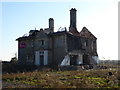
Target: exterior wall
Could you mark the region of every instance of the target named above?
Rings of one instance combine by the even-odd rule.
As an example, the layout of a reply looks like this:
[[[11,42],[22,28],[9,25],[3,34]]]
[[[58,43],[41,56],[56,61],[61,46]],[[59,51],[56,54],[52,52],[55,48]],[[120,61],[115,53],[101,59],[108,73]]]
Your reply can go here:
[[[65,28],[65,31],[58,32],[54,32],[54,19],[52,18],[49,19],[49,27],[43,30],[44,29],[40,29],[40,31],[35,29],[36,30],[30,30],[29,35],[28,37],[22,37],[17,39],[18,41],[18,55],[19,63],[22,64],[34,64],[38,65],[40,64],[39,59],[40,61],[40,52],[44,52],[44,60],[48,60],[49,61],[44,61],[44,65],[60,65],[63,60],[65,57],[66,56],[70,57],[71,60],[75,60],[74,59],[76,60],[70,63],[75,64],[77,65],[86,63],[87,64],[94,64],[96,63],[95,59],[97,55],[97,44],[96,40],[97,38],[85,27],[84,26],[81,32],[79,32],[77,31],[76,22],[76,11],[78,11],[74,8],[73,7],[70,11],[70,22],[69,33]]]
[[[80,38],[76,37],[77,36],[69,35],[68,33],[67,38],[67,51],[69,52],[75,50],[80,50],[81,45]]]
[[[67,37],[67,50],[68,52],[72,52],[71,56],[72,54],[72,56],[77,55],[78,57],[77,58],[77,62],[76,60],[77,64],[77,65],[81,63],[81,64],[85,64],[83,63],[88,64],[93,64],[97,62],[91,57],[93,56],[97,56],[96,44],[96,40],[92,39],[90,39],[83,37],[79,37],[71,35],[68,34]],[[85,54],[86,56],[87,57],[84,56]]]
[[[54,65],[60,65],[62,61],[66,55],[66,51],[65,46],[66,48],[65,43],[65,34],[60,35],[54,36],[54,50],[53,48],[54,56],[53,54],[54,62],[53,60]]]
[[[52,44],[51,40],[52,41],[48,35],[47,35],[42,31],[41,31],[37,33],[34,43],[34,52],[38,53],[36,52],[40,53],[38,52],[43,51],[45,53],[47,50],[47,56],[44,55],[44,58],[48,58],[47,59],[49,61],[46,62],[48,63],[44,65],[49,65],[51,62],[52,56],[51,51],[52,53],[51,48],[52,50],[52,46],[51,42]],[[38,59],[41,59],[37,57],[36,56],[35,61]],[[45,61],[46,59],[44,59]],[[39,53],[39,55],[40,55],[40,54]]]
[[[25,39],[22,38],[21,40],[18,40],[18,46],[19,44],[18,49],[18,55],[19,63],[22,64],[26,64],[35,65],[36,63],[36,52],[39,51],[47,51],[47,57],[44,57],[46,61],[46,58],[49,59],[47,63],[48,64],[50,64],[52,59],[52,49],[51,51],[52,47],[52,44],[50,43],[52,43],[50,38],[47,36],[49,35],[47,35],[42,31],[38,32],[37,32],[36,36],[34,38],[30,39],[29,38],[29,37]],[[20,47],[20,44],[23,44],[25,44],[21,46],[23,47]],[[38,57],[37,59],[39,59]]]
[[[75,56],[75,64],[77,65],[84,64],[84,62],[89,62],[86,64],[94,64],[97,62],[91,57],[96,56],[97,56],[96,41],[97,40],[85,38],[72,35],[67,33],[55,34],[51,36],[50,36],[46,34],[42,31],[39,32],[38,31],[35,37],[31,39],[19,40],[18,45],[21,45],[19,44],[24,43],[25,45],[25,47],[19,47],[18,50],[18,55],[19,63],[22,64],[35,64],[37,65],[37,63],[40,63],[36,61],[40,59],[40,57],[38,57],[40,55],[40,51],[47,51],[47,55],[48,56],[44,55],[46,59],[44,60],[47,60],[47,64],[44,65],[60,65],[63,60],[67,54],[68,55]],[[83,61],[85,60],[84,55],[87,55],[87,61]],[[73,60],[73,58],[70,59]],[[38,56],[36,56],[37,54]],[[75,51],[77,52],[74,52]],[[73,53],[70,53],[71,52]]]
[[[28,40],[30,39],[26,40],[23,40],[18,42],[18,46],[19,44],[18,49],[18,55],[19,63],[22,64],[33,64],[34,62],[34,55],[33,44],[33,40]],[[24,44],[22,47],[21,44]]]
[[[43,50],[45,51],[35,51],[35,65],[48,65],[48,50]],[[44,58],[39,57],[42,56]]]
[[[27,61],[26,60],[27,64],[33,65],[34,63],[34,43],[33,39],[29,39],[31,40],[27,40],[26,44],[27,43],[26,49]]]
[[[21,47],[20,46],[21,43],[25,43],[25,41],[18,41],[18,56],[19,64],[26,64],[26,58],[27,60],[26,55],[26,49]]]

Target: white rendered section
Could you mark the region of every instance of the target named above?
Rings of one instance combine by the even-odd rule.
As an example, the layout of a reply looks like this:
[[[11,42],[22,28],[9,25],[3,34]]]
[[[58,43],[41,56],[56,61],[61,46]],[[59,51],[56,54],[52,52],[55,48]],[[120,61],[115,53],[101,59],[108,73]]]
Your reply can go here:
[[[44,65],[47,65],[48,63],[48,51],[46,51],[48,50],[44,51]]]
[[[40,65],[40,58],[39,51],[36,51],[35,54],[35,65]]]
[[[97,65],[99,63],[99,59],[98,56],[92,56],[92,58],[96,61]]]
[[[77,63],[78,65],[83,63],[82,60],[82,55],[80,53],[77,58]]]
[[[70,59],[69,55],[66,55],[62,62],[61,62],[60,66],[65,66],[70,65]]]

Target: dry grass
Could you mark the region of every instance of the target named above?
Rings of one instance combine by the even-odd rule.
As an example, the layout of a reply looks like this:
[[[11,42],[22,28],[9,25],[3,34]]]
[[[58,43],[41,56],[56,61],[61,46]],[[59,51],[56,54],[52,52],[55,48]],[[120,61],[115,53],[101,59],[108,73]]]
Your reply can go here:
[[[2,78],[3,82],[3,88],[120,88],[120,84],[118,83],[120,79],[120,76],[118,74],[118,68],[110,68],[108,69],[91,70],[87,70],[71,71],[41,71],[27,72],[21,73],[7,74],[3,74]],[[112,72],[112,75],[108,75],[108,72]]]

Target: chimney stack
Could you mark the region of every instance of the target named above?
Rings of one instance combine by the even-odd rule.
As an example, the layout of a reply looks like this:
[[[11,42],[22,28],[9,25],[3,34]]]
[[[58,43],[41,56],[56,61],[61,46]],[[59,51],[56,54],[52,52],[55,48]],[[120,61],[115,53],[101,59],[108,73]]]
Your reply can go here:
[[[54,32],[54,19],[53,18],[49,18],[49,28],[51,32]]]
[[[73,7],[70,11],[70,23],[69,32],[73,33],[75,35],[79,36],[79,32],[77,31],[76,24],[76,11],[78,11],[74,8]]]
[[[73,7],[70,11],[70,27],[75,27],[76,29],[76,11],[78,11],[74,8]]]

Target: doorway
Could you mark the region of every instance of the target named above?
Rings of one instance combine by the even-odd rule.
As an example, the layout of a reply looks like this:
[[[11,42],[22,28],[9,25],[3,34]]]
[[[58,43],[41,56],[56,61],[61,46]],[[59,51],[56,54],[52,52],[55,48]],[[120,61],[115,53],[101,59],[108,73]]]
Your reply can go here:
[[[89,64],[90,62],[87,54],[84,54],[83,57],[83,64]]]
[[[41,65],[41,66],[49,64],[48,63],[48,51],[46,50],[44,51],[35,51],[35,65]]]
[[[43,66],[44,64],[44,55],[40,55],[40,65]]]
[[[77,55],[71,55],[70,58],[70,65],[77,65]]]

